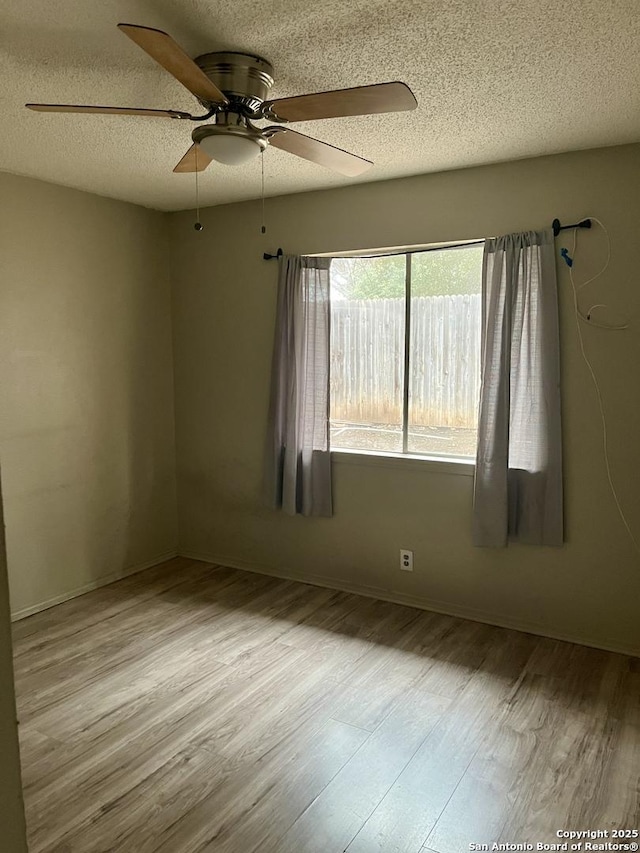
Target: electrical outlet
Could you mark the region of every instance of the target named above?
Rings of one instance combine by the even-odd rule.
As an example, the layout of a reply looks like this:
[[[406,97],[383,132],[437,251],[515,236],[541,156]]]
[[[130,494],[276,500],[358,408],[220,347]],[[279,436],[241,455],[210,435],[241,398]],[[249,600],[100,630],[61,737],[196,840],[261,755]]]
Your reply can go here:
[[[400,569],[404,571],[413,571],[413,551],[404,549],[400,549]]]

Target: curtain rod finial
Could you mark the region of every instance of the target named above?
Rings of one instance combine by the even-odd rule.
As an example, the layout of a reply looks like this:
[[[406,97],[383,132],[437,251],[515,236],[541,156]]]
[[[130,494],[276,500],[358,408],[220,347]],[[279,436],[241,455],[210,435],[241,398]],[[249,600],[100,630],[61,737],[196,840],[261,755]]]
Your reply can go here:
[[[283,256],[283,252],[282,248],[278,247],[276,254],[264,253],[263,254],[263,259],[266,260],[277,259]]]
[[[575,224],[562,226],[559,219],[555,218],[552,223],[552,228],[554,237],[558,236],[561,230],[565,230],[575,228],[591,228],[591,219],[587,218]]]

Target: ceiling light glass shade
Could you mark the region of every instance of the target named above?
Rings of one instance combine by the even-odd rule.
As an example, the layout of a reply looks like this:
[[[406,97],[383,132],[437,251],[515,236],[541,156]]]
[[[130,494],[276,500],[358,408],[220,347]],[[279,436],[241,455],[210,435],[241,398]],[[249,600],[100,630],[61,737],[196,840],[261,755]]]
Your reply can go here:
[[[227,165],[241,165],[257,157],[262,149],[258,142],[248,137],[232,134],[212,134],[201,139],[199,143],[207,155],[214,160]]]

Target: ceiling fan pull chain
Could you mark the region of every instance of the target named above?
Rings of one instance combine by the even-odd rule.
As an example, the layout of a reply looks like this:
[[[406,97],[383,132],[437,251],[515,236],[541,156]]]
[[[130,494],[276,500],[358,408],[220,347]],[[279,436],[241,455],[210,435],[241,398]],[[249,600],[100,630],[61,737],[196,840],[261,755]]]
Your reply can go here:
[[[261,233],[264,234],[266,233],[265,215],[265,187],[264,164],[264,148],[261,153],[261,202],[262,218]]]
[[[194,227],[196,231],[201,232],[204,227],[200,221],[199,196],[199,181],[198,160],[199,146],[195,145],[195,178],[196,200],[196,221]]]

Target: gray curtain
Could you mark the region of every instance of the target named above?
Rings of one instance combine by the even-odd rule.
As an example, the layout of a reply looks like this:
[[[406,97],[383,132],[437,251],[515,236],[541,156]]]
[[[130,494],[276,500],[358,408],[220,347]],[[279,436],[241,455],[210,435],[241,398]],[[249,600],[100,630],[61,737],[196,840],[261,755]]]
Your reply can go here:
[[[487,547],[504,547],[510,539],[530,544],[560,546],[563,540],[563,514],[558,309],[554,238],[550,231],[517,233],[485,241],[483,266],[481,385],[478,444],[474,492],[473,533],[474,544]]]
[[[331,472],[329,440],[329,406],[330,306],[329,275],[331,259],[289,256],[279,258],[279,274],[275,339],[274,343],[266,468],[267,500],[273,508],[282,508],[286,513],[310,516],[332,516]]]

